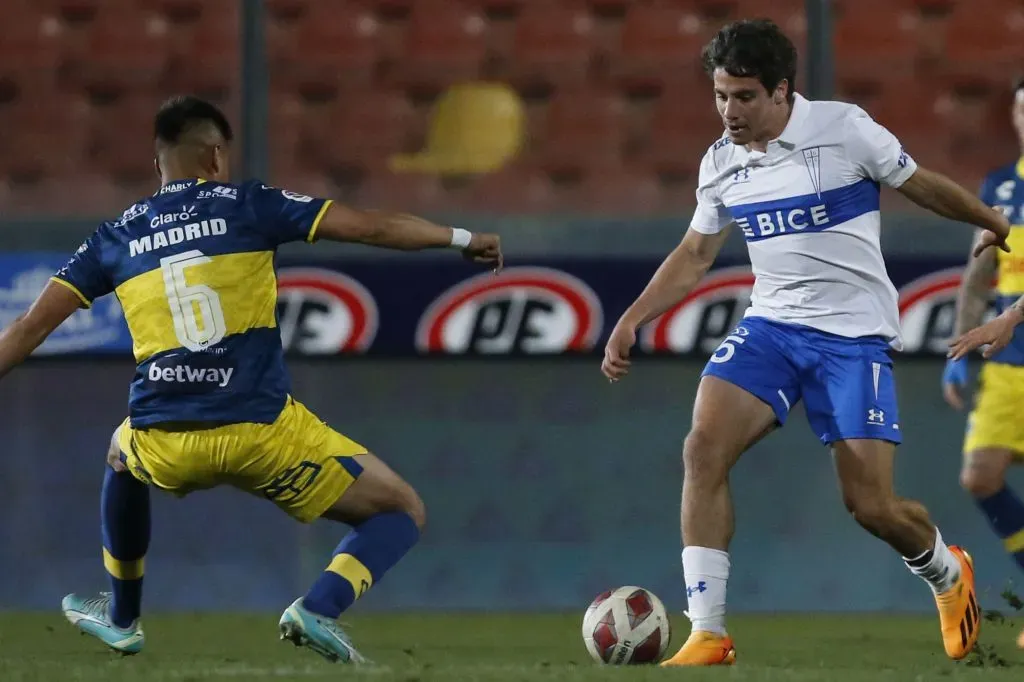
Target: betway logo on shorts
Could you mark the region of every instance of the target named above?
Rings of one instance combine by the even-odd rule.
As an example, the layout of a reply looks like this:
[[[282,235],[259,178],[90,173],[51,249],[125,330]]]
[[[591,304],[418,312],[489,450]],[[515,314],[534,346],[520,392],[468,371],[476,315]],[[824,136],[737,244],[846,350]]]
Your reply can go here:
[[[177,384],[208,384],[223,388],[227,387],[230,382],[235,368],[201,367],[197,368],[184,364],[162,367],[153,361],[148,370],[147,377],[152,382],[165,382]]]
[[[562,271],[538,267],[507,268],[499,277],[487,272],[455,285],[434,301],[419,321],[416,336],[417,350],[427,353],[476,354],[552,354],[570,351],[587,351],[594,347],[602,327],[602,308],[596,295],[584,282]]]
[[[945,356],[955,329],[956,301],[963,273],[963,267],[953,267],[926,275],[912,281],[899,290],[899,309],[904,353],[924,353]],[[987,321],[996,315],[994,293],[984,320]]]
[[[172,228],[134,239],[129,242],[130,258],[172,245],[205,237],[224,235],[227,231],[227,225],[225,220],[221,218],[215,218]]]
[[[278,324],[285,350],[310,355],[331,355],[341,353],[363,353],[370,347],[376,335],[379,319],[378,308],[372,295],[361,283],[342,273],[320,268],[281,268],[278,273]]]
[[[699,285],[678,304],[643,328],[640,337],[640,347],[649,352],[686,354],[697,352],[704,354],[712,353],[726,336],[738,325],[750,304],[750,297],[754,282],[754,276],[750,268],[745,266],[724,268],[713,271],[702,280]]]

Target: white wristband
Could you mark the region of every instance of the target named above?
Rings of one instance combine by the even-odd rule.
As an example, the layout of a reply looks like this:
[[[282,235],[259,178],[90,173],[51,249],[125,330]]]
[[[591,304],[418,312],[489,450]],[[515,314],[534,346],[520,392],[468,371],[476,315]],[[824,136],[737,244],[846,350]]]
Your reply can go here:
[[[452,228],[452,234],[450,246],[453,248],[464,249],[469,246],[472,236],[472,232],[459,228]]]

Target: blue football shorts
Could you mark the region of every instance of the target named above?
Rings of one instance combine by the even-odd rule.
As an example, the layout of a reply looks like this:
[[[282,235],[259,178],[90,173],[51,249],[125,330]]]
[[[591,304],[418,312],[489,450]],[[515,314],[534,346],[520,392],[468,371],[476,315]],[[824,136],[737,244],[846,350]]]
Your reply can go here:
[[[784,425],[791,409],[802,399],[811,429],[824,445],[847,439],[870,439],[887,441],[898,444],[902,442],[892,361],[887,341],[881,336],[847,338],[800,325],[782,323],[758,317],[750,317],[743,320],[720,344],[709,360],[702,375],[714,376],[733,384],[754,395],[772,407],[779,425]]]

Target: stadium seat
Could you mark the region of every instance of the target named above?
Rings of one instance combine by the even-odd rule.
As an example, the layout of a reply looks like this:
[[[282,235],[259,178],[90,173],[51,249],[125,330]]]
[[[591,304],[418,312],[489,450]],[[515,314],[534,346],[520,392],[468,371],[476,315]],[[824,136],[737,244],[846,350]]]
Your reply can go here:
[[[69,173],[82,167],[86,142],[88,107],[83,98],[67,95],[55,90],[36,90],[31,98],[19,99],[0,109],[0,129],[17,133],[0,135],[0,175],[21,183],[39,182],[50,176]]]
[[[692,88],[669,88],[653,106],[647,143],[639,155],[641,159],[667,182],[688,182],[696,178],[701,158],[714,141],[723,135],[723,127],[710,92],[694,94]]]
[[[562,198],[563,206],[570,209],[574,212],[588,214],[624,213],[640,215],[657,213],[660,209],[661,197],[661,188],[654,174],[646,168],[612,165],[605,167],[597,167],[586,173],[580,182],[567,189]]]
[[[155,172],[153,165],[153,137],[152,118],[162,100],[160,96],[145,94],[137,94],[107,106],[96,109],[92,115],[89,136],[88,161],[90,167],[107,174],[117,183],[130,185],[151,182]]]
[[[1011,69],[1019,68],[1024,56],[1024,7],[1019,4],[1013,5],[997,0],[973,0],[957,3],[945,22],[945,45],[947,62],[959,72]]]
[[[556,198],[554,187],[546,174],[540,170],[523,163],[514,163],[493,173],[485,174],[476,179],[469,191],[465,208],[478,213],[487,214],[530,213],[545,213],[554,210]]]
[[[919,53],[919,17],[912,7],[897,0],[842,0],[835,8],[834,49],[837,71],[844,74],[861,75],[886,72],[906,76],[912,71],[914,62]]]
[[[60,30],[59,22],[52,17],[48,17],[24,0],[11,0],[9,4],[5,2],[0,10],[0,20],[4,27],[0,32],[0,101],[17,95],[17,91],[39,85],[56,83],[60,58],[57,48]],[[5,96],[4,91],[11,91]]]
[[[364,208],[418,212],[426,212],[435,211],[450,206],[450,199],[447,200],[440,176],[426,174],[396,174],[384,168],[375,167],[371,169],[359,185],[357,191],[352,197],[353,203]]]
[[[282,71],[272,75],[276,84],[292,86],[310,99],[328,99],[336,95],[339,88],[367,87],[375,77],[379,61],[378,46],[380,23],[368,9],[351,3],[340,3],[329,7],[319,2],[311,4],[296,24],[294,38],[287,46],[295,51],[284,55],[274,55],[274,64],[279,65]]]
[[[506,84],[461,84],[451,88],[438,100],[432,116],[426,148],[419,153],[392,157],[390,164],[391,169],[400,173],[432,173],[451,174],[484,173],[496,170],[513,158],[522,147],[525,118],[522,102]]]
[[[101,7],[95,19],[86,29],[85,53],[75,55],[72,69],[73,79],[95,97],[110,98],[129,92],[151,87],[164,77],[167,68],[169,25],[167,21],[155,13],[139,9]]]
[[[404,94],[394,91],[349,91],[344,96],[306,117],[306,130],[302,153],[326,167],[348,166],[361,168],[373,165],[381,165],[389,157],[406,149],[409,130],[412,122],[413,110]]]
[[[629,10],[623,23],[619,50],[612,73],[628,92],[640,94],[659,91],[666,83],[691,78],[694,71],[700,69],[700,50],[714,32],[703,24],[697,14],[681,7],[669,4],[663,5],[634,4]]]
[[[237,6],[233,3],[209,3],[204,3],[201,14],[196,20],[172,27],[172,60],[164,86],[171,92],[189,92],[221,102],[226,101],[239,88],[241,64],[240,43],[238,32],[240,21]]]
[[[431,98],[450,85],[478,78],[486,52],[486,23],[482,13],[467,4],[451,0],[428,0],[413,5],[405,36],[402,62],[398,67],[398,78],[414,95]]]
[[[512,56],[512,78],[518,89],[528,91],[539,87],[547,89],[566,84],[577,85],[585,81],[591,62],[594,33],[594,21],[584,5],[572,4],[546,6],[534,2],[526,5],[516,22]]]
[[[541,133],[542,141],[539,153],[539,162],[550,173],[557,176],[566,174],[577,175],[592,167],[599,166],[605,167],[619,161],[622,156],[625,139],[624,117],[625,105],[622,99],[613,93],[599,90],[562,90],[552,99]]]

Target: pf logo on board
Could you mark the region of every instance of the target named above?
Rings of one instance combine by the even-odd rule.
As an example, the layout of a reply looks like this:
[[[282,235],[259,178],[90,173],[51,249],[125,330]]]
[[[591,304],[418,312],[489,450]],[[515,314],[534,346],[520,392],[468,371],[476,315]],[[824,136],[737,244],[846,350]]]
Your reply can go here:
[[[963,273],[963,267],[953,267],[920,277],[903,286],[899,292],[899,311],[904,352],[931,354],[945,356],[949,342],[955,330],[956,312],[956,301]],[[995,296],[993,292],[983,321],[988,321],[995,316]]]
[[[641,329],[640,346],[648,352],[683,354],[696,353],[702,355],[713,353],[719,345],[740,322],[750,304],[751,293],[755,278],[750,268],[742,266],[722,268],[712,271],[679,303]]]
[[[278,274],[278,321],[285,350],[307,355],[330,355],[342,353],[362,353],[368,349],[376,336],[379,320],[378,308],[370,292],[356,280],[336,271],[318,268],[282,268]]]
[[[431,304],[419,322],[416,334],[416,348],[422,353],[475,354],[485,355],[548,354],[589,351],[596,344],[603,322],[601,304],[592,289],[579,279],[562,271],[539,267],[518,267],[504,270],[498,277],[485,273],[466,280],[449,289]]]

